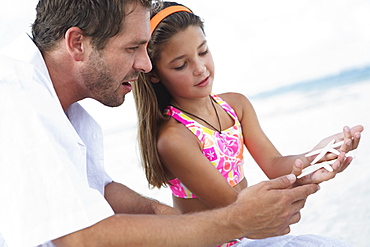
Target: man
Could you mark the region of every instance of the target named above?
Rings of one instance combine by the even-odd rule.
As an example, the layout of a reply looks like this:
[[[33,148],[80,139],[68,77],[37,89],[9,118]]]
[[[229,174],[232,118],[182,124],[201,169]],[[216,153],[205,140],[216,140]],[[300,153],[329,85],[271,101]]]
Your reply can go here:
[[[150,0],[40,0],[37,7],[37,16],[32,28],[33,37],[21,37],[10,47],[4,50],[0,60],[0,113],[2,117],[0,128],[0,199],[0,246],[137,246],[212,246],[245,236],[252,238],[262,238],[287,234],[290,230],[290,225],[300,221],[300,211],[307,197],[318,190],[318,185],[312,184],[291,188],[296,176],[291,175],[258,184],[243,191],[236,202],[228,207],[196,214],[180,215],[172,208],[141,196],[123,185],[113,182],[105,172],[103,165],[102,134],[99,126],[76,101],[86,98],[92,98],[108,106],[114,107],[123,104],[125,95],[131,91],[130,82],[137,81],[138,73],[151,71],[151,65],[146,52],[146,44],[150,38],[149,21]],[[342,157],[342,165],[347,166]]]

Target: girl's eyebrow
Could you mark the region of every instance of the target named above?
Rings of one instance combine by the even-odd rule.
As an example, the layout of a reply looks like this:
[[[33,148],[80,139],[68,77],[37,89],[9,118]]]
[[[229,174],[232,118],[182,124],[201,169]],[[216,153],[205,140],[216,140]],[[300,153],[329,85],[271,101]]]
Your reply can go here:
[[[170,61],[169,64],[171,64],[177,61],[178,60],[180,60],[186,56],[184,55],[180,55],[182,56],[179,56]]]
[[[205,45],[207,42],[207,40],[204,40],[198,47],[198,49]]]
[[[168,63],[170,64],[173,63],[177,60],[179,60],[185,57],[185,55],[181,55],[177,57],[176,57],[172,60]],[[198,49],[202,48],[207,42],[205,39],[198,47]]]

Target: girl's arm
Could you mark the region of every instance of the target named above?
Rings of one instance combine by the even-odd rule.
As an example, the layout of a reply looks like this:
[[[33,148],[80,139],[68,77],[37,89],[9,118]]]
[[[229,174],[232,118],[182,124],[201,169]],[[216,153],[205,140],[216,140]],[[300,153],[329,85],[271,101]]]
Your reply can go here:
[[[293,165],[295,159],[300,158],[304,159],[304,155],[298,156],[289,156],[283,157],[268,138],[263,131],[260,125],[255,111],[251,103],[244,95],[236,93],[228,93],[226,94],[220,95],[235,111],[241,124],[244,139],[244,143],[252,157],[270,179],[277,177],[281,174],[287,174],[291,173]],[[279,161],[283,158],[284,162]],[[279,165],[275,164],[279,163]]]
[[[309,166],[311,161],[316,157],[305,157],[306,153],[295,155],[282,156],[274,146],[262,130],[254,109],[250,102],[244,95],[233,93],[229,93],[220,96],[225,100],[233,107],[237,114],[242,126],[245,144],[250,153],[260,167],[269,178],[275,178],[279,176],[292,173],[294,163],[303,168]],[[338,142],[344,140],[343,144],[339,150],[345,153],[357,148],[363,128],[360,124],[350,129],[347,127],[344,128],[343,133],[339,133],[331,136],[324,139],[316,146],[312,149],[315,150],[324,147],[330,140],[334,139]],[[350,158],[341,157],[339,160],[339,164],[335,164],[338,168],[337,172],[344,170],[349,164],[351,160]],[[335,174],[323,176],[312,177],[314,178],[309,181],[317,183],[333,178]],[[321,161],[328,160],[336,158],[337,157],[330,154],[325,156]]]
[[[162,160],[173,176],[178,178],[208,209],[213,208],[217,208],[226,206],[232,203],[236,200],[238,193],[234,188],[230,186],[221,174],[210,162],[203,154],[198,138],[183,125],[175,121],[169,121],[164,127],[159,135],[157,147]]]

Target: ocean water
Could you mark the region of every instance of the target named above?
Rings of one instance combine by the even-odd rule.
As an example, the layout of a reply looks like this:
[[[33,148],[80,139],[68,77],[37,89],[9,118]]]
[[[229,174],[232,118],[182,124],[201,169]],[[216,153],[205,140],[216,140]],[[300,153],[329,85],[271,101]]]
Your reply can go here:
[[[302,212],[302,220],[292,227],[292,234],[318,234],[342,239],[357,247],[368,246],[368,238],[370,231],[370,187],[367,182],[370,177],[370,140],[367,128],[370,128],[370,118],[367,110],[370,105],[370,81],[369,70],[366,66],[364,69],[356,69],[337,75],[332,75],[308,81],[298,82],[287,87],[285,86],[257,94],[249,97],[256,110],[261,125],[267,135],[283,155],[302,153],[310,150],[322,139],[328,136],[342,131],[344,125],[353,126],[361,123],[365,128],[359,148],[349,154],[355,158],[351,165],[343,172],[330,181],[321,184],[321,190],[309,198]],[[132,95],[129,94],[124,105],[109,112],[118,122],[107,121],[102,125],[105,132],[106,158],[106,168],[115,180],[123,183],[143,195],[157,199],[172,206],[171,194],[168,188],[156,189],[149,189],[143,171],[140,166],[138,148],[136,142],[136,119]],[[245,171],[250,186],[267,179],[246,150],[245,155]],[[95,115],[101,119],[107,119],[108,115],[101,116]],[[91,109],[101,112],[95,105]]]
[[[345,70],[335,74],[316,79],[307,80],[289,85],[287,85],[264,91],[257,94],[251,96],[250,99],[253,100],[265,99],[271,97],[279,96],[283,94],[299,93],[304,94],[312,94],[312,95],[324,90],[329,90],[333,88],[338,88],[342,86],[349,85],[353,85],[357,83],[361,83],[370,79],[370,66],[364,66],[359,68]]]

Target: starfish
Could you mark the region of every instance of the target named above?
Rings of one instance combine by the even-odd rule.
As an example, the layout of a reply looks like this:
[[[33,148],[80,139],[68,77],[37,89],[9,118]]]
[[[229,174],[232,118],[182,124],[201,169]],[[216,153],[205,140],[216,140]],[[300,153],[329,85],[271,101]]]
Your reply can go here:
[[[340,153],[339,151],[334,148],[336,148],[341,146],[342,144],[343,146],[344,141],[343,141],[336,143],[335,144],[335,139],[334,139],[328,143],[325,147],[321,149],[315,150],[305,155],[305,157],[314,156],[312,155],[318,154],[315,159],[311,162],[311,166],[315,164],[329,152],[339,155]]]
[[[311,166],[306,167],[302,172],[297,178],[301,178],[322,168],[324,168],[330,172],[332,173],[333,169],[330,165],[334,164],[337,159],[326,161],[320,163],[316,163],[327,154],[326,153],[330,152],[335,154],[339,156],[340,152],[334,148],[340,147],[345,142],[343,141],[336,143],[335,144],[335,139],[334,139],[328,143],[325,147],[321,149],[315,150],[305,155],[305,157],[313,156],[314,155],[318,154],[315,159],[311,162]]]
[[[297,177],[298,179],[303,177],[316,171],[322,168],[324,168],[330,172],[333,172],[333,167],[332,169],[331,165],[334,164],[337,159],[333,159],[335,160],[326,161],[309,166],[304,169],[301,174]]]

